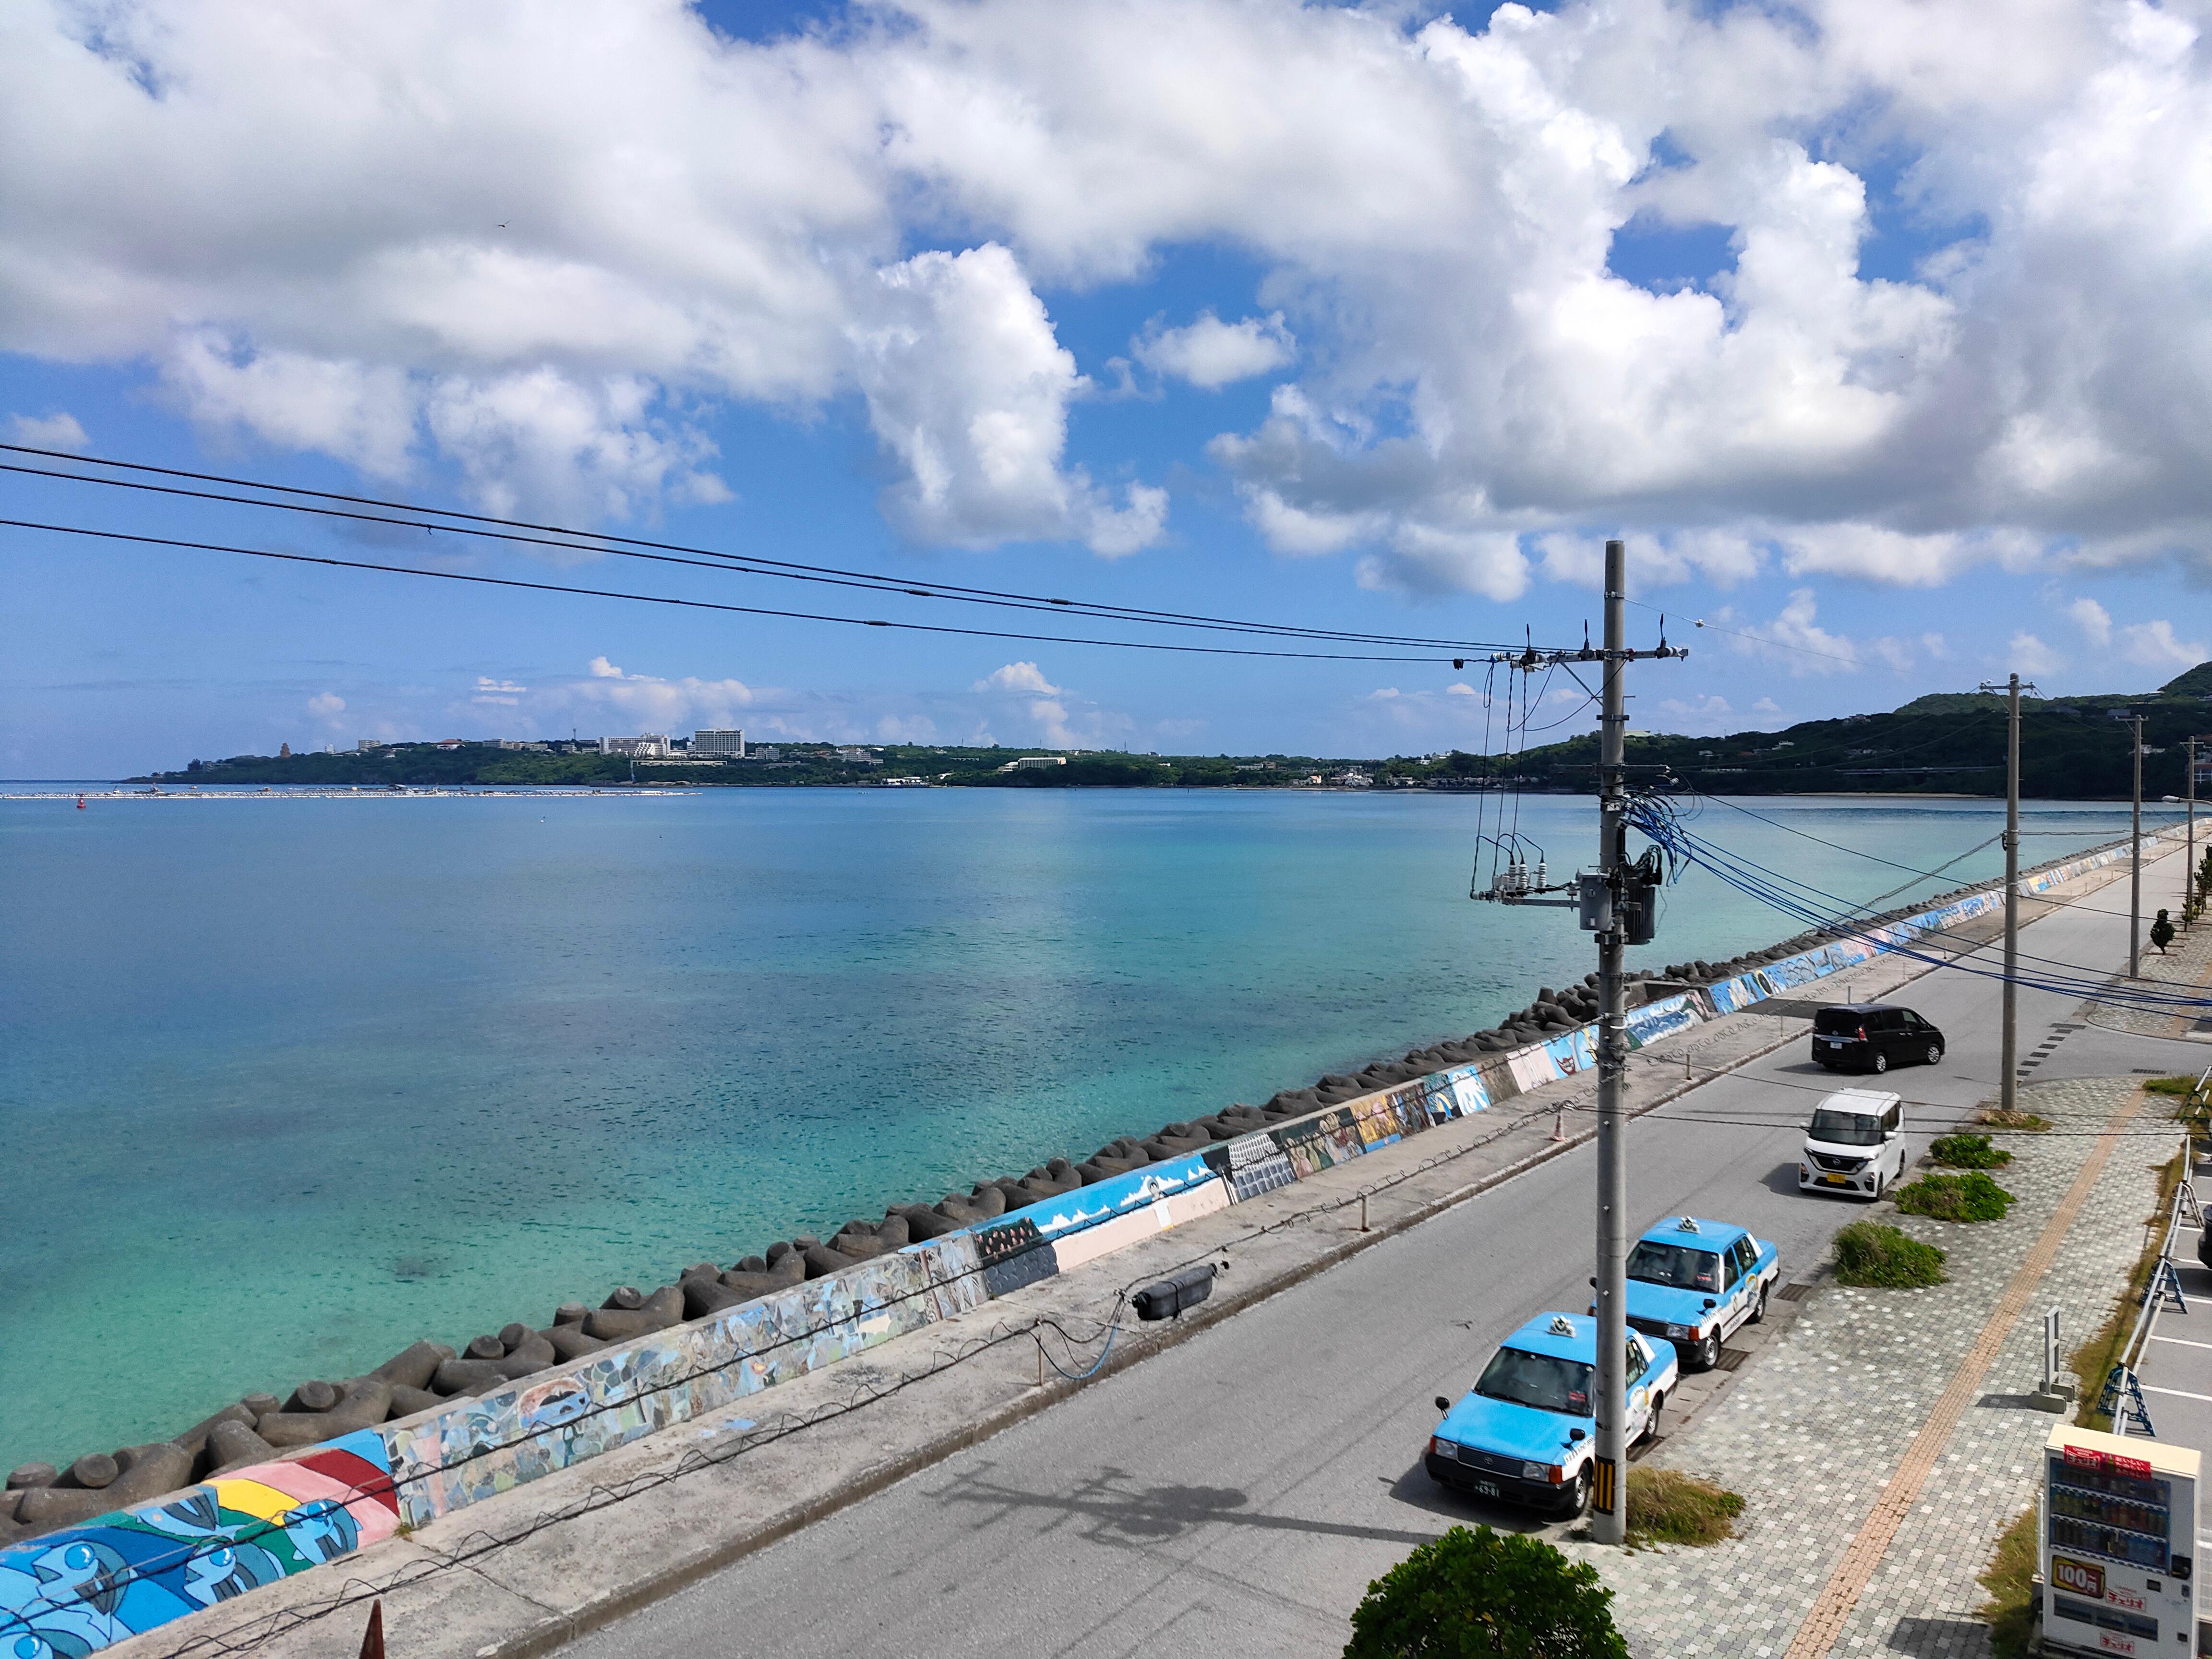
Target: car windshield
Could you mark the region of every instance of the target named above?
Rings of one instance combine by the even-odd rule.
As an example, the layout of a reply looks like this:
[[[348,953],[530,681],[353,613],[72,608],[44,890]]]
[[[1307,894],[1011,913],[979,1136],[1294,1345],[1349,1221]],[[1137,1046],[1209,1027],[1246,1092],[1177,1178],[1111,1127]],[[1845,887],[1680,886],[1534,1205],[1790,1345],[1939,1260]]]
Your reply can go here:
[[[1808,1133],[1810,1138],[1829,1143],[1852,1146],[1872,1146],[1880,1144],[1883,1136],[1877,1115],[1827,1109],[1816,1109]]]
[[[1590,1416],[1591,1365],[1560,1358],[1504,1347],[1494,1355],[1476,1386],[1476,1392],[1484,1396],[1571,1415]]]
[[[1646,1239],[1637,1243],[1627,1262],[1627,1278],[1659,1285],[1711,1291],[1719,1286],[1717,1255],[1709,1250]]]

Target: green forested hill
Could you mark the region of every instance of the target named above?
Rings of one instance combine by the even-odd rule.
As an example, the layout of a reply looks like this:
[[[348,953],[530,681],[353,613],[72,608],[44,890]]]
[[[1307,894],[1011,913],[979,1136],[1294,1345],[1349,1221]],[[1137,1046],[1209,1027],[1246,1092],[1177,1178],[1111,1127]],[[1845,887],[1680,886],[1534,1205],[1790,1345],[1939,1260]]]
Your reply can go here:
[[[1000,767],[1024,750],[896,745],[872,748],[881,764],[854,763],[823,744],[781,744],[776,759],[717,766],[661,765],[587,753],[547,753],[472,744],[447,749],[424,743],[333,754],[238,756],[154,776],[160,783],[351,786],[652,783],[692,786],[858,784],[906,775],[967,787],[1042,787],[1146,786],[1285,787],[1358,767],[1379,787],[1480,787],[1517,777],[1522,787],[1579,792],[1593,787],[1597,739],[1589,734],[1504,760],[1467,754],[1358,761],[1304,757],[1179,757],[1069,751],[1064,765],[1006,773]],[[1979,694],[1932,694],[1893,710],[1710,738],[1657,735],[1631,738],[1630,759],[1647,781],[1664,769],[1685,783],[1713,793],[1858,793],[2002,794],[2004,787],[2005,700]],[[2101,696],[2023,702],[2022,793],[2033,798],[2126,798],[2130,782],[2127,714],[2146,716],[2145,797],[2185,793],[2183,740],[2192,733],[2212,737],[2212,662],[2144,696]]]

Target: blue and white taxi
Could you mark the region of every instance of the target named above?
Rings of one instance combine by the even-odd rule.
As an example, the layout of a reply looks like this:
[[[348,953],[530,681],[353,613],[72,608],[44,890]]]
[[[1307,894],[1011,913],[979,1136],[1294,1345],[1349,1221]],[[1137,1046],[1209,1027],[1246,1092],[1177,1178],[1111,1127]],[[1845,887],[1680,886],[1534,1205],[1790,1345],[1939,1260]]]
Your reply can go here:
[[[1744,1324],[1763,1322],[1779,1271],[1778,1249],[1771,1242],[1758,1240],[1740,1225],[1682,1215],[1651,1227],[1632,1248],[1626,1265],[1626,1315],[1632,1328],[1673,1343],[1686,1370],[1706,1370],[1717,1364],[1724,1340]]]
[[[1474,1388],[1455,1405],[1440,1395],[1435,1403],[1445,1414],[1429,1442],[1424,1465],[1431,1477],[1449,1488],[1569,1515],[1579,1514],[1588,1503],[1593,1476],[1592,1403],[1595,1386],[1595,1321],[1589,1317],[1548,1312],[1536,1316],[1508,1337],[1487,1364]],[[1627,1348],[1628,1413],[1626,1428],[1632,1440],[1656,1432],[1665,1399],[1679,1380],[1679,1365],[1671,1347],[1631,1332]]]

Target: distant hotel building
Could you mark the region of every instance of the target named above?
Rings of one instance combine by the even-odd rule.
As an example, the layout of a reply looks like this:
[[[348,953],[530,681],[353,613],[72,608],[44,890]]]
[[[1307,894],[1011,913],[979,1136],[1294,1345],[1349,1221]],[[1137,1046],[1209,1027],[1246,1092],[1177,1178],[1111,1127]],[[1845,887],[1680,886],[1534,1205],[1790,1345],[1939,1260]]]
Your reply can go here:
[[[747,756],[743,729],[696,731],[690,744],[690,752],[695,756],[714,755],[742,759]]]
[[[602,737],[599,740],[599,753],[605,756],[665,758],[672,753],[672,746],[668,737],[662,734],[646,734],[634,737]]]

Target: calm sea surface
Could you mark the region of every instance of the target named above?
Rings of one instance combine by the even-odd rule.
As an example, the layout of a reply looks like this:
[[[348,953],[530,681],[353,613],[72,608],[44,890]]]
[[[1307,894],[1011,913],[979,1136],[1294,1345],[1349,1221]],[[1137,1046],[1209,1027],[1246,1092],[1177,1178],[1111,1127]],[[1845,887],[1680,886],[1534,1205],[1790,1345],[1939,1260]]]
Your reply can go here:
[[[999,1175],[1478,1028],[1594,964],[1569,913],[1470,904],[1474,801],[1439,796],[1082,791],[728,789],[673,799],[497,797],[156,802],[0,801],[0,1127],[9,1158],[0,1249],[0,1344],[12,1361],[0,1411],[0,1468],[170,1435],[244,1391],[358,1373],[421,1334],[453,1341],[718,1258]],[[1925,869],[1996,833],[2002,809],[1985,803],[1762,799],[1751,805],[1785,825]],[[1650,965],[1771,944],[1798,927],[1694,874],[1674,890]],[[1864,900],[1908,878],[1712,805],[1698,828],[1736,851]],[[2034,860],[2124,832],[2125,809],[2039,804],[2027,813]],[[1520,809],[1559,871],[1589,855],[1592,803],[1552,797]],[[2001,869],[1992,846],[1923,891]]]

